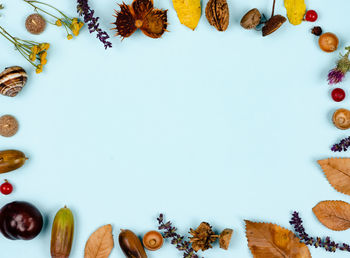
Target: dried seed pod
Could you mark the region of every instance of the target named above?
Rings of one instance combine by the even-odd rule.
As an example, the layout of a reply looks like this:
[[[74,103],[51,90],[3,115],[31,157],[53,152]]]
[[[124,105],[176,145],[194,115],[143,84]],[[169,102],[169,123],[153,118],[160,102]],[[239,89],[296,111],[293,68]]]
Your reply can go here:
[[[25,85],[27,81],[27,74],[23,68],[18,66],[15,66],[7,68],[1,73],[0,74],[0,94],[5,95],[3,96],[15,97],[22,89]]]
[[[334,124],[338,129],[345,130],[350,128],[350,111],[346,109],[339,109],[334,112],[333,117],[332,119]]]
[[[27,158],[26,158],[24,153],[20,151],[14,150],[7,150],[3,151],[0,151],[0,174],[5,173],[16,170],[17,169],[23,166]]]
[[[267,21],[262,29],[262,34],[264,37],[269,35],[271,34],[277,30],[286,22],[286,18],[284,16],[280,15],[274,15]]]
[[[229,10],[228,5],[226,0],[210,0],[207,4],[205,12],[208,22],[213,26],[219,31],[225,31],[227,28],[229,24]]]
[[[120,11],[115,11],[116,22],[112,23],[117,26],[113,29],[117,30],[116,36],[120,36],[124,38],[131,36],[138,28],[146,35],[152,38],[159,38],[163,35],[167,28],[167,10],[154,9],[152,0],[134,0],[130,6],[124,3],[119,5],[120,7]]]
[[[248,30],[256,28],[260,23],[261,19],[261,14],[259,10],[255,8],[246,13],[242,18],[240,23],[243,28]]]
[[[0,135],[4,137],[9,137],[13,136],[17,133],[18,129],[18,122],[15,117],[14,117],[10,115],[5,115],[1,117],[0,118]]]
[[[39,14],[32,14],[28,16],[25,23],[25,26],[28,32],[29,32],[36,35],[40,34],[45,30],[46,26],[46,20]]]

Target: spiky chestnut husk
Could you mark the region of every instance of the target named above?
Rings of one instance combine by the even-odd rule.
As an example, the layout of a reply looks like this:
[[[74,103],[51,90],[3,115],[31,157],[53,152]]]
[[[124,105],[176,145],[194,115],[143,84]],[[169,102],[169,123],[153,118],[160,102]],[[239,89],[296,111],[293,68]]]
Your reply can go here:
[[[116,22],[114,24],[117,26],[113,29],[117,30],[116,36],[121,36],[123,39],[130,36],[139,28],[146,36],[153,38],[159,38],[163,35],[167,28],[167,10],[154,9],[152,0],[134,0],[130,6],[124,3],[120,5],[120,11],[115,11]]]

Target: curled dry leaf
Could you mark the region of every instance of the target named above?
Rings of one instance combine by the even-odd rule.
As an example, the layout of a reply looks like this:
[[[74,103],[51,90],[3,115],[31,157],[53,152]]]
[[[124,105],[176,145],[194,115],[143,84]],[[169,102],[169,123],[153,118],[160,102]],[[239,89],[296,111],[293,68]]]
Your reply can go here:
[[[308,247],[297,238],[292,231],[281,227],[275,224],[265,223],[257,223],[246,220],[246,235],[248,242],[248,246],[252,253],[255,258],[287,258],[312,258]]]
[[[112,232],[112,227],[110,224],[101,227],[94,232],[90,237],[87,242],[85,248],[84,258],[108,258],[114,246],[114,242]]]
[[[344,194],[350,195],[350,158],[331,158],[329,159],[319,160],[318,162],[327,178],[327,179],[332,186],[333,186],[335,190]]]
[[[196,28],[199,22],[201,15],[201,0],[173,0],[174,9],[176,10],[178,18],[182,24],[193,30]]]
[[[350,204],[343,201],[322,201],[316,205],[313,209],[314,213],[318,219],[323,225],[332,230],[338,231],[342,231],[350,228]]]

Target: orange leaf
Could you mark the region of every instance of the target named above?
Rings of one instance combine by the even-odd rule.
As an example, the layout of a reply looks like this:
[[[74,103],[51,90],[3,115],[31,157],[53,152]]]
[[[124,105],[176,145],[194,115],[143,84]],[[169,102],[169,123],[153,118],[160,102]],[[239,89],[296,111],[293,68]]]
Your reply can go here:
[[[336,190],[344,194],[350,195],[350,158],[332,158],[328,159],[320,160],[318,162],[327,178],[329,182],[334,188]]]
[[[105,225],[96,230],[89,238],[87,242],[85,247],[84,258],[108,258],[114,246],[114,242],[112,232],[112,226],[110,225]]]
[[[318,219],[323,225],[332,230],[338,231],[342,231],[350,228],[350,204],[343,201],[322,201],[316,205],[313,209],[314,213]]]
[[[248,240],[248,246],[253,254],[254,258],[298,258],[311,258],[311,255],[307,246],[303,243],[289,230],[281,227],[275,224],[265,223],[257,223],[246,220],[246,236]]]

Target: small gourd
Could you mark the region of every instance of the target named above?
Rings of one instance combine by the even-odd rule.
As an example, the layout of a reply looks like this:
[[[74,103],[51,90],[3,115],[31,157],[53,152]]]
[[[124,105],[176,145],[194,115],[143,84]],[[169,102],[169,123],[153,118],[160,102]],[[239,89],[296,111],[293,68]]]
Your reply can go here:
[[[27,81],[27,74],[23,68],[18,66],[12,66],[14,67],[9,67],[4,70],[4,71],[0,73],[0,94],[5,95],[3,96],[15,97],[22,89],[25,85]]]
[[[285,7],[287,11],[287,16],[290,23],[294,25],[298,25],[302,23],[304,17],[306,12],[306,5],[304,0],[285,0],[284,3]]]

